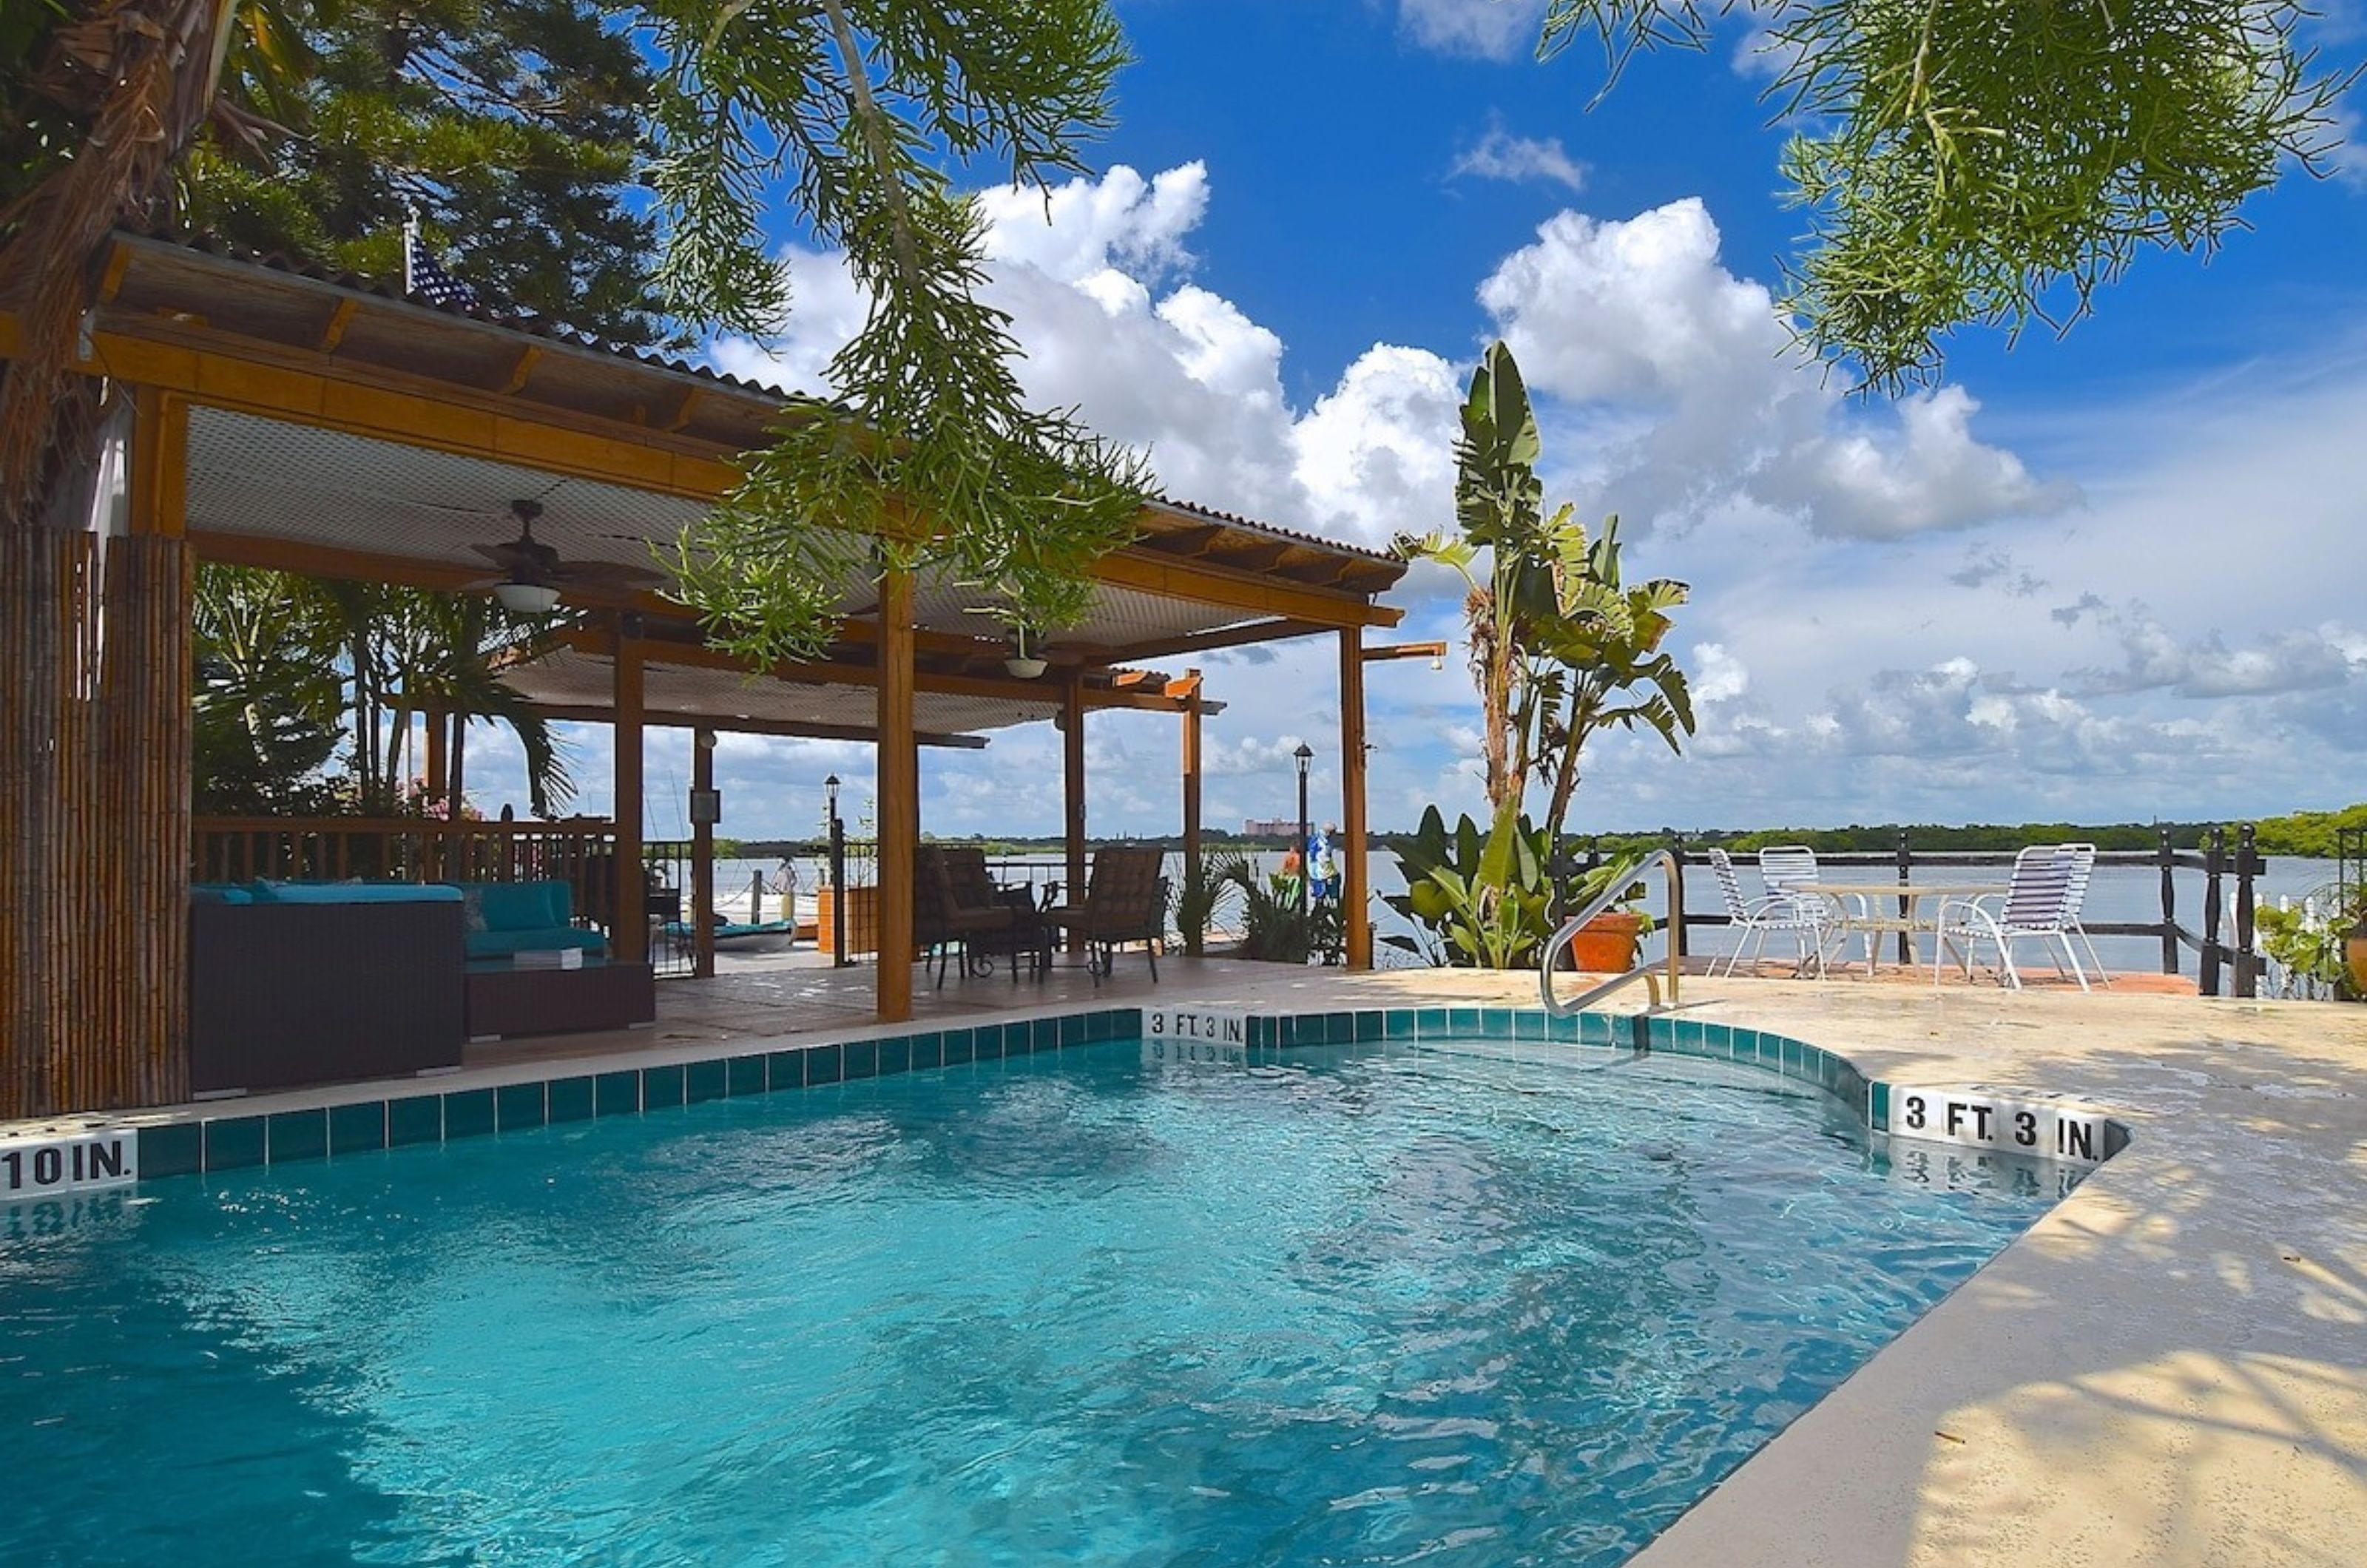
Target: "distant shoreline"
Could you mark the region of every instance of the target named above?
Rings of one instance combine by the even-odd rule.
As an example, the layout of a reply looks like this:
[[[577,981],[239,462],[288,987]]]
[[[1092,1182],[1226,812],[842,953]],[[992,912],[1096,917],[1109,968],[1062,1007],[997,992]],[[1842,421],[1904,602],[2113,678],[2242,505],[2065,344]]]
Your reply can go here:
[[[1719,848],[1747,852],[1772,844],[1803,844],[1824,853],[1893,852],[1904,832],[1912,849],[1929,852],[2013,851],[2034,842],[2090,842],[2106,851],[2149,851],[2157,848],[2165,829],[2176,850],[2200,850],[2213,827],[2237,828],[2237,819],[2224,821],[2081,824],[2062,821],[1959,825],[1887,823],[1822,829],[1797,828],[1691,830],[1682,834],[1687,848]],[[2256,819],[2257,847],[2261,854],[2335,859],[2338,827],[2367,828],[2367,804],[2335,812],[2306,812]],[[1065,841],[1057,837],[924,836],[924,841],[977,845],[997,855],[1056,855],[1065,852]],[[1665,846],[1675,829],[1569,834],[1571,843],[1609,854]],[[737,854],[722,858],[767,859],[825,854],[828,845],[820,840],[735,840]],[[1291,835],[1254,835],[1206,830],[1202,849],[1281,850],[1288,847]],[[1180,832],[1157,835],[1115,835],[1093,841],[1150,845],[1179,852],[1184,845]],[[1410,829],[1374,830],[1370,845],[1393,851],[1413,836]]]

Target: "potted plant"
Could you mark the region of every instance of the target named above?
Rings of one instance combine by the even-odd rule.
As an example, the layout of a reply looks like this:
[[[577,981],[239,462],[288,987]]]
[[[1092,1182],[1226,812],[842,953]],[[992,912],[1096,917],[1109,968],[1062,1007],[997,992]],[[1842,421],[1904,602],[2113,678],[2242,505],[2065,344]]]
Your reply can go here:
[[[2367,888],[2354,892],[2351,902],[2345,910],[2346,922],[2342,939],[2343,969],[2350,994],[2355,998],[2367,998]]]
[[[1570,903],[1579,909],[1589,906],[1614,885],[1625,885],[1625,890],[1613,904],[1591,919],[1568,942],[1569,966],[1582,973],[1624,974],[1635,967],[1642,939],[1653,930],[1653,923],[1643,908],[1644,885],[1632,881],[1641,857],[1628,856],[1607,863],[1583,875],[1571,888]]]

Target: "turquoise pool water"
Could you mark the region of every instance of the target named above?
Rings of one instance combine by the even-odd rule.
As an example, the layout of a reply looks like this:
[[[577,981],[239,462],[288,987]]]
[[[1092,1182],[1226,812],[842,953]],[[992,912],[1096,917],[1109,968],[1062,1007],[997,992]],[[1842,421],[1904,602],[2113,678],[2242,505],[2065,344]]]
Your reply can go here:
[[[67,1234],[0,1248],[0,1427],[15,1461],[0,1562],[36,1562],[1005,1564],[1610,1564],[1622,1560],[2043,1212],[2029,1168],[1973,1165],[1975,1191],[1917,1187],[1827,1097],[1765,1074],[1705,1062],[1545,1046],[1295,1050],[1277,1066],[1154,1070],[1126,1043],[231,1176],[153,1182]]]

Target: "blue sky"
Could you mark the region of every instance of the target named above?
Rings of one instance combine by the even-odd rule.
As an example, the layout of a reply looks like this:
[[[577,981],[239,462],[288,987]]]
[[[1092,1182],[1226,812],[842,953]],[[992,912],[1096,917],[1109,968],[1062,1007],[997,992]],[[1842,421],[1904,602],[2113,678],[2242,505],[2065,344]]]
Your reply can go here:
[[[1693,583],[1674,642],[1701,698],[1702,733],[1685,758],[1617,739],[1589,754],[1578,825],[1607,829],[2256,814],[2367,798],[2367,629],[2358,551],[2367,521],[2367,159],[2347,155],[2335,179],[2287,179],[2214,262],[2149,254],[2067,338],[1962,333],[1940,388],[1900,403],[1856,401],[1790,361],[1766,298],[1801,225],[1783,202],[1746,22],[1735,21],[1711,52],[1639,58],[1599,107],[1600,59],[1586,46],[1542,66],[1530,58],[1537,0],[1120,0],[1138,62],[1120,81],[1120,128],[1057,200],[990,195],[992,298],[1014,315],[1031,391],[1150,451],[1172,494],[1365,544],[1444,523],[1454,404],[1486,342],[1508,334],[1541,399],[1550,495],[1627,518],[1630,570]],[[1297,739],[1319,749],[1318,800],[1337,788],[1333,650],[1320,642],[1208,660],[1211,694],[1232,705],[1214,726],[1209,820],[1285,814]],[[1475,703],[1454,662],[1376,671],[1372,799],[1377,826],[1409,826],[1424,805],[1477,806]],[[1053,830],[1058,741],[1048,728],[924,764],[923,825],[946,833]],[[776,334],[708,345],[722,367],[807,388],[861,314],[844,273],[782,227],[798,306]],[[868,778],[861,748],[750,739],[720,754],[731,832],[802,830],[822,773]],[[1090,744],[1095,832],[1173,830],[1175,741],[1172,721],[1113,715]],[[1455,635],[1451,586],[1432,570],[1406,581],[1407,637]],[[2311,35],[2337,60],[2367,54],[2367,19],[2342,4]],[[598,732],[585,733],[578,773],[606,789]],[[680,763],[653,760],[652,829],[679,816],[654,790]]]

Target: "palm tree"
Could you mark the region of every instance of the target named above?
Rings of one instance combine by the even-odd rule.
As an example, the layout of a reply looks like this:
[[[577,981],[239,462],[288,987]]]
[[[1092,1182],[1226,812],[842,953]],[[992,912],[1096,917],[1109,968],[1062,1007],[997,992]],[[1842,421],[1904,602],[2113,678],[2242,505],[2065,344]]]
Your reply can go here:
[[[493,719],[511,727],[526,753],[532,809],[541,816],[572,797],[573,790],[555,733],[547,719],[498,678],[503,670],[536,651],[548,628],[545,621],[515,615],[486,597],[357,582],[329,582],[316,587],[334,609],[343,644],[353,728],[352,764],[356,788],[366,810],[392,811],[402,800],[404,749],[415,716],[451,725],[451,778],[433,782],[455,810],[460,799],[467,724],[473,718]]]

